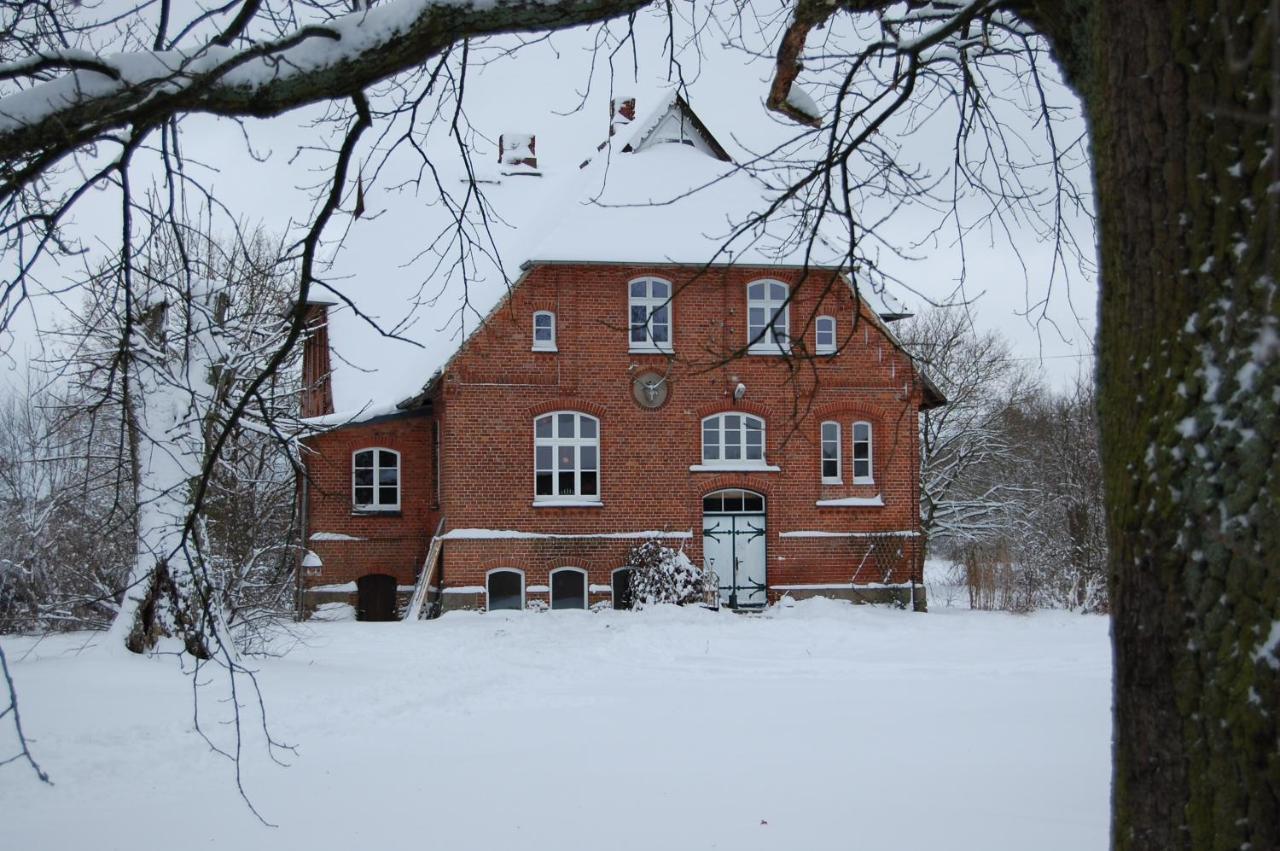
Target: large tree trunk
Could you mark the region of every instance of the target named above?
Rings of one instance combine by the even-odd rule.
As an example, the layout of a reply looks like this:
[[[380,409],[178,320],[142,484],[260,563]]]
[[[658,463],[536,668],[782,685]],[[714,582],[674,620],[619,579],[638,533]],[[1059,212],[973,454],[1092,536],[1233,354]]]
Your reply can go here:
[[[1277,114],[1280,2],[1135,2],[1090,4],[1089,50],[1067,60],[1091,121],[1100,217],[1101,284],[1099,390],[1111,557],[1115,682],[1114,847],[1118,849],[1260,849],[1280,846],[1280,525],[1275,488],[1280,477],[1280,338],[1278,331],[1280,148]]]

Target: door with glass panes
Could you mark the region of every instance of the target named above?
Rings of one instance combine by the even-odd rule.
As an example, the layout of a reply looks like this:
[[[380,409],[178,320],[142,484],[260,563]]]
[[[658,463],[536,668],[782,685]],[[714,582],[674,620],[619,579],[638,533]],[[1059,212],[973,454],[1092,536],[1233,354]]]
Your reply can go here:
[[[707,494],[703,501],[703,531],[702,535],[704,567],[715,571],[718,578],[720,604],[733,608],[763,607],[767,601],[766,518],[764,496],[750,491],[730,489]]]

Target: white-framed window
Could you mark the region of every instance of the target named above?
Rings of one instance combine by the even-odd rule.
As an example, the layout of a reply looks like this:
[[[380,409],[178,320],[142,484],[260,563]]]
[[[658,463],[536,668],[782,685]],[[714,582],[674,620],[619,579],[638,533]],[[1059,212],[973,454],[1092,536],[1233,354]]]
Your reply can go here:
[[[842,482],[841,465],[841,448],[840,423],[832,421],[826,421],[821,424],[821,479],[823,484],[838,484]]]
[[[853,451],[852,461],[853,469],[853,482],[857,484],[873,483],[873,446],[872,427],[871,423],[864,421],[853,422],[852,431],[853,435],[852,445]]]
[[[378,446],[356,450],[352,456],[352,492],[354,509],[366,511],[394,511],[400,508],[400,452]]]
[[[584,569],[572,567],[562,567],[552,571],[550,577],[551,609],[587,609],[587,574]]]
[[[765,423],[760,417],[737,413],[724,413],[707,417],[702,422],[702,462],[704,466],[738,466],[764,463]]]
[[[815,323],[815,354],[833,354],[837,352],[836,321],[834,317],[824,315],[816,318]]]
[[[556,336],[556,318],[554,313],[549,311],[538,311],[533,314],[533,331],[532,350],[553,352],[557,351]]]
[[[784,354],[790,351],[789,323],[788,286],[780,282],[765,280],[750,283],[747,287],[748,335],[749,352],[757,354]]]
[[[535,502],[599,501],[599,421],[590,415],[569,411],[559,411],[536,417],[534,424],[535,480]]]
[[[629,282],[629,341],[631,350],[669,352],[672,348],[672,286],[670,282],[655,278],[642,278]]]
[[[489,571],[486,576],[486,607],[487,611],[504,610],[522,610],[525,606],[525,588],[523,571],[510,568],[498,568]]]

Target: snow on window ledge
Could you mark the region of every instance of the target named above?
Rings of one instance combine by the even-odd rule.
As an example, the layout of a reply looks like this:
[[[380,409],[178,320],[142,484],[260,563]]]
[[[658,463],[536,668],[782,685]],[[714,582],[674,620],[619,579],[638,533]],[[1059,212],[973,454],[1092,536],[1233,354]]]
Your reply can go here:
[[[366,538],[354,536],[342,533],[318,531],[312,533],[308,538],[312,541],[328,541],[332,542],[339,541],[365,541]]]
[[[599,500],[581,499],[536,499],[530,504],[536,508],[598,508],[603,507],[604,503]]]
[[[698,464],[689,466],[690,472],[781,472],[781,467],[757,462],[745,462],[743,463]]]
[[[526,588],[526,593],[549,593],[550,589],[547,585],[531,585]]]
[[[352,515],[367,516],[399,516],[401,512],[400,506],[395,506],[378,507],[372,506],[353,506],[352,511]]]
[[[870,497],[851,497],[831,499],[820,499],[815,502],[818,507],[883,507],[885,503],[881,494],[877,494]]]

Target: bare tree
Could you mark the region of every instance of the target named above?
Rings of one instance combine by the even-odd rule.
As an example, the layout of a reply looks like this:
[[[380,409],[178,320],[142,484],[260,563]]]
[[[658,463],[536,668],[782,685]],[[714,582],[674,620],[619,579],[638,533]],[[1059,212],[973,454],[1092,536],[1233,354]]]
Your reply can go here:
[[[929,199],[937,183],[905,166],[885,131],[951,107],[957,118],[956,155],[943,196],[987,203],[977,223],[998,232],[1015,220],[1027,220],[1054,244],[1054,273],[1063,271],[1074,248],[1065,208],[1083,202],[1065,167],[1080,147],[1060,137],[1062,106],[1048,96],[1043,57],[1052,57],[1084,108],[1096,178],[1102,287],[1099,391],[1108,507],[1117,691],[1113,839],[1116,848],[1263,847],[1280,834],[1280,762],[1276,755],[1280,675],[1276,479],[1280,469],[1280,402],[1268,389],[1280,383],[1276,281],[1280,274],[1280,91],[1280,5],[1274,0],[1110,4],[1092,0],[939,0],[916,2],[797,0],[783,18],[767,105],[805,127],[826,152],[796,171],[779,167],[784,197],[804,200],[810,213],[795,220],[801,230],[828,218],[841,224],[850,256],[875,280],[876,197]],[[347,14],[343,3],[248,0],[180,22],[170,2],[140,6],[120,18],[95,18],[76,5],[7,3],[4,8],[0,111],[0,228],[10,268],[1,314],[11,318],[42,255],[74,248],[62,237],[68,214],[95,186],[111,185],[122,200],[121,268],[132,269],[132,215],[179,220],[181,207],[164,191],[154,206],[133,195],[134,161],[153,156],[164,161],[167,187],[199,193],[202,187],[180,158],[178,127],[191,113],[268,117],[308,104],[326,103],[346,131],[300,252],[299,302],[317,282],[316,247],[347,188],[355,149],[365,129],[413,113],[459,66],[475,37],[567,27],[634,14],[643,4],[629,0],[521,0],[471,5],[400,0]],[[1022,131],[1044,133],[1048,170],[1019,166]],[[1019,92],[1031,122],[1011,123],[991,106],[1009,90]],[[798,92],[797,82],[828,72],[822,116]],[[957,203],[944,219],[961,236],[974,226]],[[279,351],[288,352],[302,331],[299,309]],[[245,386],[249,399],[283,356],[262,362],[263,377]],[[186,522],[167,550],[188,546],[195,524]],[[390,105],[370,105],[383,80],[396,97]],[[159,393],[161,368],[140,385]],[[198,517],[203,489],[186,506]]]
[[[119,502],[124,465],[109,432],[96,430],[86,408],[68,404],[67,397],[37,383],[31,375],[24,396],[7,398],[0,407],[0,632],[34,632],[63,629],[104,628],[113,620],[133,537],[130,506]]]
[[[1015,359],[1006,338],[992,330],[981,334],[974,329],[969,311],[961,305],[927,310],[900,322],[895,328],[900,338],[943,392],[949,404],[921,414],[921,522],[930,544],[958,544],[981,541],[1008,534],[1019,486],[1001,474],[1017,450],[1005,425],[1007,411],[1024,403],[1034,388],[1034,377],[1026,364]]]

